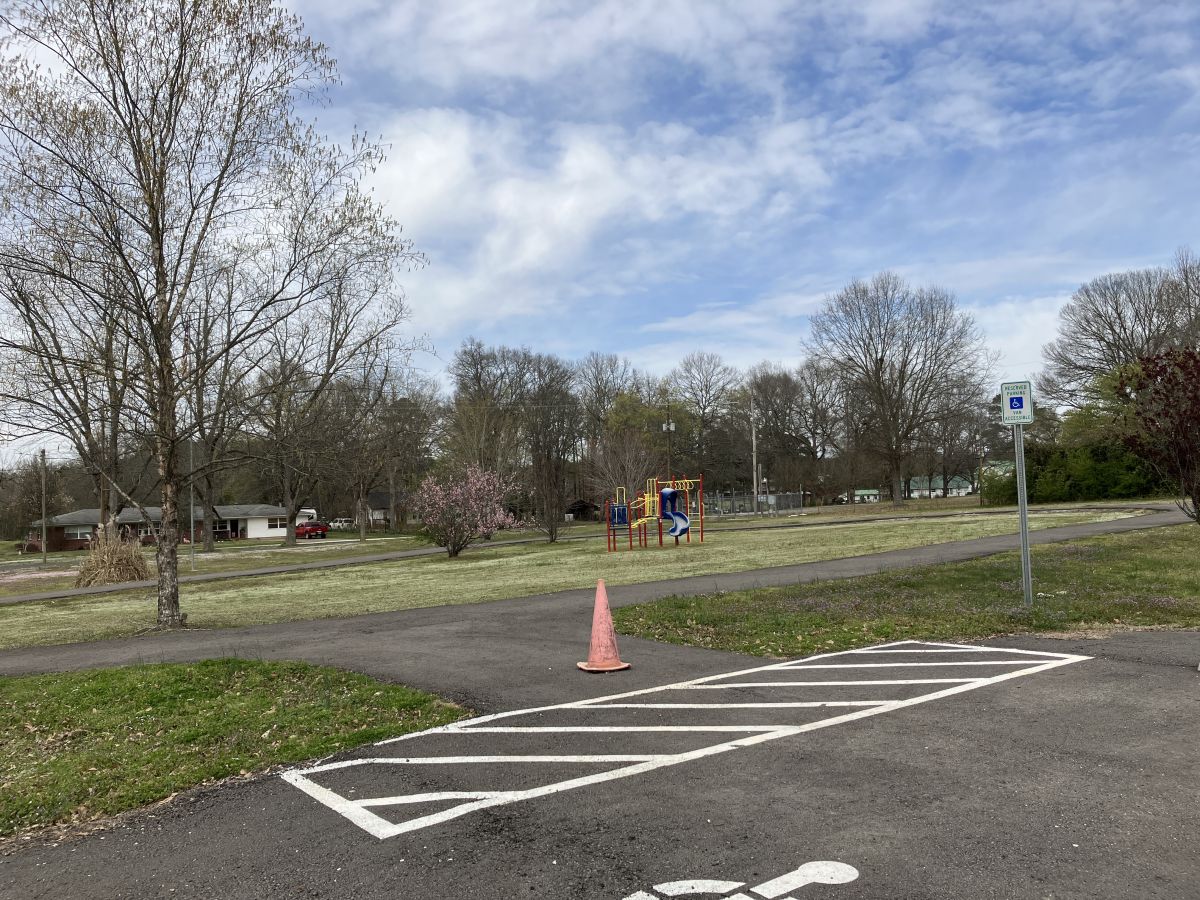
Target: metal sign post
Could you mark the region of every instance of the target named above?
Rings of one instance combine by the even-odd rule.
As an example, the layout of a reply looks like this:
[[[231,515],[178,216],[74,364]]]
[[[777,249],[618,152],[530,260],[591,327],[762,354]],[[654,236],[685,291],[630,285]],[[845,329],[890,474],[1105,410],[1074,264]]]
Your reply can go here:
[[[1018,497],[1023,589],[1025,606],[1032,607],[1033,599],[1028,522],[1027,492],[1024,452],[1023,426],[1033,422],[1033,408],[1031,382],[1005,382],[1001,386],[1002,423],[1013,427]]]

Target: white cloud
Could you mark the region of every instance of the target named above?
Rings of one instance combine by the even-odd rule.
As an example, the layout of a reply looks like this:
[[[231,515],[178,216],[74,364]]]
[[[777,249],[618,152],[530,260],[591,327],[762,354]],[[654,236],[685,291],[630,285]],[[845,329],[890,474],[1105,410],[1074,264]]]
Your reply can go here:
[[[405,279],[418,328],[432,335],[444,352],[468,332],[585,351],[639,347],[656,360],[683,340],[737,359],[795,361],[813,304],[851,278],[892,267],[915,282],[944,284],[973,306],[1017,375],[1039,364],[1025,336],[1053,327],[1057,304],[1081,282],[1106,270],[1161,261],[1190,238],[1188,212],[1196,200],[1197,6],[1183,0],[1146,4],[1137,0],[1013,0],[986,5],[914,0],[737,3],[666,0],[392,2],[388,0],[294,1],[344,64],[349,86],[335,97],[334,121],[364,121],[393,145],[392,157],[377,176],[377,191],[433,264]],[[1029,328],[1003,324],[1027,306]]]
[[[622,128],[551,124],[539,130],[535,122],[440,109],[403,113],[386,126],[385,139],[397,148],[376,177],[376,191],[432,260],[432,267],[407,279],[419,325],[432,333],[448,333],[471,321],[485,322],[508,316],[538,314],[615,283],[646,285],[676,277],[663,264],[689,249],[679,238],[675,228],[707,241],[758,209],[764,217],[777,216],[781,203],[793,210],[818,204],[830,180],[809,148],[808,129],[801,123],[755,123],[744,136],[706,136],[684,126],[650,123],[631,132]]]
[[[1001,381],[1032,379],[1043,367],[1041,349],[1057,332],[1059,310],[1070,298],[1070,293],[1051,296],[1006,300],[984,306],[967,307],[983,330],[988,348],[1000,354],[995,375],[997,386]]]

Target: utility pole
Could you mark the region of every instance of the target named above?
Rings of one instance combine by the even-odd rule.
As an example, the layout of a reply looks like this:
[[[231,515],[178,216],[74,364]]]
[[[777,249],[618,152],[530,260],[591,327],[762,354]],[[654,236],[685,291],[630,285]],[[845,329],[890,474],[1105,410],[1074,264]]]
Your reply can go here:
[[[41,545],[43,566],[47,564],[47,469],[46,452],[43,447],[40,452],[41,470]]]
[[[668,479],[673,480],[672,462],[673,448],[673,434],[675,430],[675,424],[671,418],[670,413],[670,402],[668,393],[665,399],[667,421],[662,426],[662,431],[668,435],[668,458],[667,463]]]
[[[675,423],[669,420],[663,424],[662,429],[668,436],[668,463],[667,467],[668,473],[668,478],[673,480],[672,462],[673,448],[673,434],[675,430]]]
[[[195,526],[195,500],[194,477],[195,473],[194,460],[194,437],[189,443],[189,467],[190,473],[189,482],[190,504],[190,522],[189,526],[190,532],[190,569],[194,572],[196,567]]]
[[[983,486],[985,451],[981,448],[979,455],[979,472],[978,481],[979,505],[982,509],[984,505]]]
[[[398,531],[403,530],[397,523],[398,518],[396,514],[397,510],[397,506],[395,488],[395,481],[396,467],[393,455],[393,462],[389,468],[388,477],[389,507],[389,516],[390,526],[393,531]]]
[[[752,468],[751,489],[753,496],[753,511],[756,516],[758,513],[758,472],[756,430],[756,420],[753,400],[753,396],[751,393],[750,402],[751,432],[752,442]]]

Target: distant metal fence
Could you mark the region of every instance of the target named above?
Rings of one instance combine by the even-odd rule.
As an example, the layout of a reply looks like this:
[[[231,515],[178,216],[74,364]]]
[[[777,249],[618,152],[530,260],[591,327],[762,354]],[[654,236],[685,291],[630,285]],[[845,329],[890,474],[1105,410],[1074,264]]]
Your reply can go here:
[[[748,514],[756,511],[755,495],[749,492],[730,491],[716,492],[705,491],[705,516]],[[805,496],[798,492],[776,492],[768,494],[759,494],[757,509],[758,513],[784,513],[797,512],[813,505],[812,495]]]

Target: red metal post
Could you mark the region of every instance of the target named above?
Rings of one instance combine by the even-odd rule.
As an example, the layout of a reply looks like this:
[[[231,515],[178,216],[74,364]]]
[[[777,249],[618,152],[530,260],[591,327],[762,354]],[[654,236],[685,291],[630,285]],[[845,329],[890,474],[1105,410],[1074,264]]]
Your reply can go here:
[[[661,548],[663,545],[663,533],[662,520],[661,497],[661,487],[656,477],[655,486],[655,502],[658,507],[657,512],[657,522],[659,545]]]
[[[633,550],[633,517],[632,513],[634,504],[630,503],[628,506],[627,518],[629,538],[629,549]],[[628,495],[626,495],[626,499],[628,500]]]
[[[690,514],[690,489],[685,492],[685,514]],[[686,542],[690,545],[690,539],[691,529],[689,528],[686,535]]]

